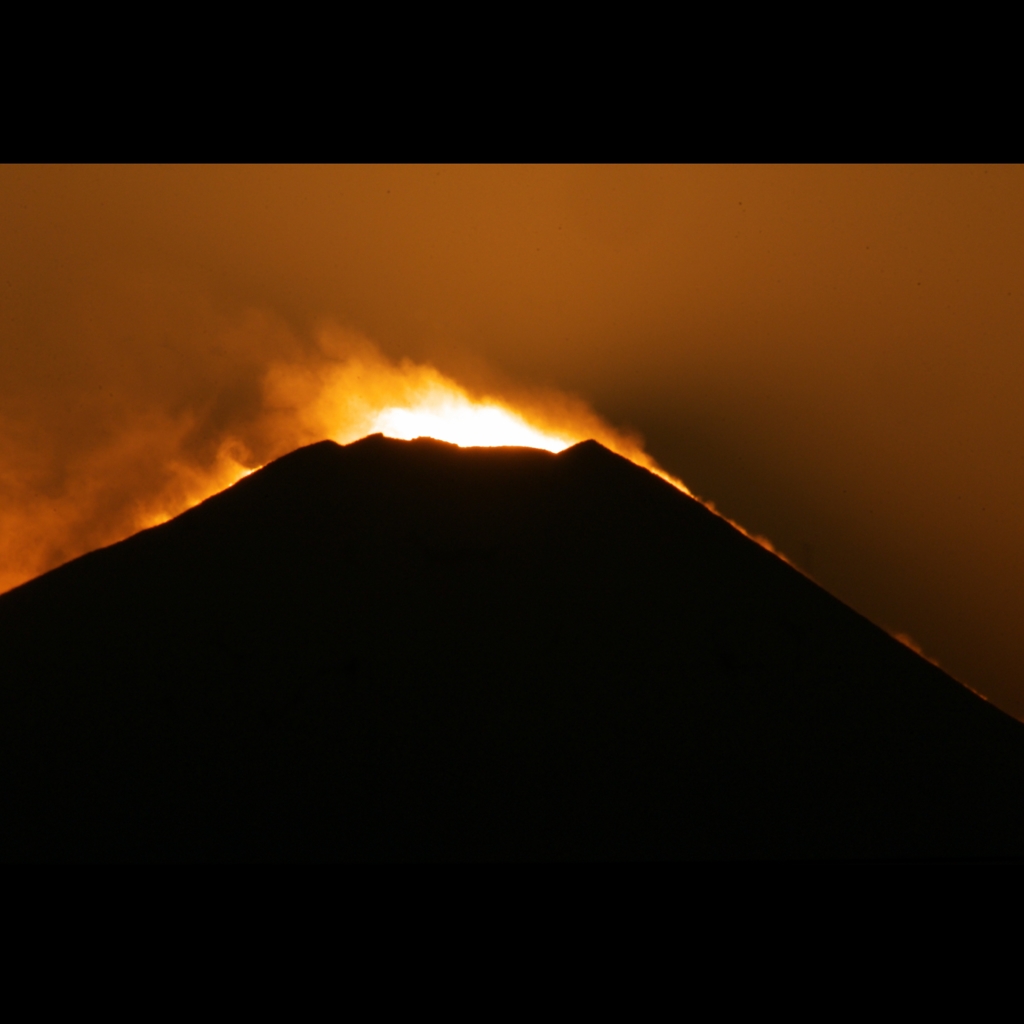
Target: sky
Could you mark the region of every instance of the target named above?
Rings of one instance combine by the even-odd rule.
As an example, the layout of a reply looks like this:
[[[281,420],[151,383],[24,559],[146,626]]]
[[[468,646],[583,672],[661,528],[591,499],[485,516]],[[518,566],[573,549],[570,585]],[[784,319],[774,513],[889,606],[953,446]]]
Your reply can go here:
[[[390,397],[420,380],[452,380],[472,395],[492,396],[558,429],[565,424],[645,449],[659,466],[752,533],[758,534],[843,601],[893,633],[906,634],[947,671],[1019,718],[1024,710],[1024,171],[1018,166],[570,166],[86,166],[0,166],[0,589],[166,517],[266,461],[323,435],[346,439],[368,421],[346,398],[365,386]]]

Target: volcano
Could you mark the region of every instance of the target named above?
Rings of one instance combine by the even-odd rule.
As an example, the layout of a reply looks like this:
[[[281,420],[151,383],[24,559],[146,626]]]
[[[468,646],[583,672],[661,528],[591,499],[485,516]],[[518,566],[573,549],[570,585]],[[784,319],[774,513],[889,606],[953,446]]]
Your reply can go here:
[[[1024,726],[955,681],[688,496],[591,441],[554,454],[524,448],[462,448],[427,439],[401,442],[376,435],[343,447],[328,441],[297,450],[167,523],[75,560],[0,597],[0,857],[11,861],[462,861],[831,858],[1017,858],[1024,852]]]

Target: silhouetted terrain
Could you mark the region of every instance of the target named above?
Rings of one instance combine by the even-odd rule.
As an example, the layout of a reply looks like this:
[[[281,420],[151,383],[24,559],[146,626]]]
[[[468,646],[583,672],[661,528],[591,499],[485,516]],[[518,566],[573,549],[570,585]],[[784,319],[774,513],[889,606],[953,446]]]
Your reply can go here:
[[[699,505],[650,474],[589,441],[556,456],[530,449],[463,449],[426,439],[408,443],[375,436],[345,447],[326,442],[298,450],[163,526],[85,556],[0,597],[0,856],[25,860],[360,860],[1019,856],[1024,850],[1024,726],[982,700]]]

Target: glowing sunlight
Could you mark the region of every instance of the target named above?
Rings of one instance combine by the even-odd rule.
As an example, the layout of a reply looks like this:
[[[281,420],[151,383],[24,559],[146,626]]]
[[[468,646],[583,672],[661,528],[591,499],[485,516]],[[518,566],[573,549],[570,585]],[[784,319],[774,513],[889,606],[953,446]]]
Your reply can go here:
[[[390,407],[383,409],[374,421],[375,430],[389,437],[408,440],[424,436],[463,446],[518,446],[539,448],[558,453],[574,442],[533,428],[517,414],[493,404],[471,402],[465,395],[439,393],[429,395],[413,408]]]

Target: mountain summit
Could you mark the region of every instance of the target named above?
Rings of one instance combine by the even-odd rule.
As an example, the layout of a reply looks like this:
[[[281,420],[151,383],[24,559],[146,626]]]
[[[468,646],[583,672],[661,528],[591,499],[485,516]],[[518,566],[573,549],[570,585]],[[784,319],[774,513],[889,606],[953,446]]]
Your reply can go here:
[[[1024,727],[946,675],[692,499],[592,441],[553,455],[533,449],[462,448],[426,439],[404,442],[377,435],[344,447],[327,441],[297,450],[162,526],[76,560],[0,597],[0,857],[9,860],[142,861],[1016,857],[1024,853]]]

